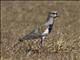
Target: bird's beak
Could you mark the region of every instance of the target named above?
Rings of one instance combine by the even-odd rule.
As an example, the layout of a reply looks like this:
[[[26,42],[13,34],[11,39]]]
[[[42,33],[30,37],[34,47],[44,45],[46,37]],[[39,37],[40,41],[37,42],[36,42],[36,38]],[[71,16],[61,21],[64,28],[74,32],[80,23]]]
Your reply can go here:
[[[60,17],[58,15],[55,17]]]
[[[59,17],[58,13],[57,15],[56,13],[56,17]]]

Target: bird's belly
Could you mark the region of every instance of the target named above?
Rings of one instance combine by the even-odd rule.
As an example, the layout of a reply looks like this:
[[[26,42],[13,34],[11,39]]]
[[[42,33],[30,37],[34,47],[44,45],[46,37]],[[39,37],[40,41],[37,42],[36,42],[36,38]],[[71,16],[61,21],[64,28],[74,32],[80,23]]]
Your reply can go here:
[[[45,30],[44,31],[42,34],[43,35],[47,35],[49,33],[48,28]]]

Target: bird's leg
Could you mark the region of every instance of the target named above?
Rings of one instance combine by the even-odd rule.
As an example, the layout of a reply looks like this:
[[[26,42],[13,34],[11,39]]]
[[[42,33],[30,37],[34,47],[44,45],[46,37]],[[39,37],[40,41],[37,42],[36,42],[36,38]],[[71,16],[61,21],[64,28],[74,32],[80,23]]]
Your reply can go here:
[[[40,48],[43,48],[43,40],[41,36],[40,44]]]

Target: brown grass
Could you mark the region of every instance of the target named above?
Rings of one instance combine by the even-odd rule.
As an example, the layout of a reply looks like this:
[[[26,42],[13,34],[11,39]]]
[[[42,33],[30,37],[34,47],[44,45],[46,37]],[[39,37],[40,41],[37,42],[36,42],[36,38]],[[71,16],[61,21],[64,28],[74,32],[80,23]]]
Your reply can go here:
[[[80,1],[48,1],[50,2],[46,1],[2,1],[1,4],[1,60],[80,60]],[[44,23],[47,17],[48,12],[54,10],[52,11],[57,10],[58,12],[59,17],[55,20],[54,27],[53,31],[52,32],[44,41],[44,48],[42,49],[39,48],[39,44],[40,40],[39,42],[40,39],[36,39],[31,41],[25,41],[21,43],[20,43],[13,48],[12,48],[18,41],[18,39],[26,34],[28,34],[33,29],[36,25],[40,25]],[[31,46],[31,50],[29,51],[30,46]]]

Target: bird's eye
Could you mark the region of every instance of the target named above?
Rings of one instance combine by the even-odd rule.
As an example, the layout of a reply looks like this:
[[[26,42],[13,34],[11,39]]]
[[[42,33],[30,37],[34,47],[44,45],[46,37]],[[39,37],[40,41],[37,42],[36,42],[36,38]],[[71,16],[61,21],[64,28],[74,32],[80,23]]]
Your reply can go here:
[[[51,14],[55,14],[57,13],[53,13]]]

